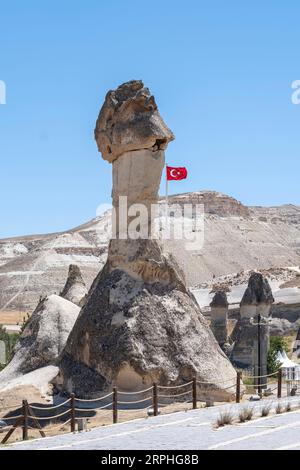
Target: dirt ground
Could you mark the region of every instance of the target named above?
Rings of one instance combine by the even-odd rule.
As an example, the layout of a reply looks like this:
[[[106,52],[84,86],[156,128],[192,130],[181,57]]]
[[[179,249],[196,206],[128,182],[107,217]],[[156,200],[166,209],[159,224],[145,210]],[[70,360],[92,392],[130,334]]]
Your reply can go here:
[[[27,318],[27,312],[23,311],[0,311],[0,325],[13,325],[22,324],[24,319],[26,320]]]

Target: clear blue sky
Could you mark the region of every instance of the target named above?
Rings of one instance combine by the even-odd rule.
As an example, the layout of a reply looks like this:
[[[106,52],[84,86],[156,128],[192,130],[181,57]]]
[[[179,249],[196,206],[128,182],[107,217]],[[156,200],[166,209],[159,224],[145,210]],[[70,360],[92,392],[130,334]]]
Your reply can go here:
[[[187,165],[189,172],[187,181],[170,183],[170,193],[212,188],[227,193],[247,204],[268,205],[287,203],[300,204],[299,180],[300,170],[299,148],[300,107],[291,103],[291,82],[300,78],[300,30],[299,26],[300,4],[298,0],[241,1],[153,0],[147,2],[132,0],[18,0],[7,0],[0,3],[0,79],[7,83],[7,105],[0,105],[0,146],[1,168],[0,203],[0,237],[67,229],[93,218],[98,204],[110,202],[111,182],[111,166],[100,158],[93,137],[95,121],[107,91],[130,79],[143,79],[155,96],[163,117],[176,136],[176,140],[168,146],[167,159],[171,165]]]

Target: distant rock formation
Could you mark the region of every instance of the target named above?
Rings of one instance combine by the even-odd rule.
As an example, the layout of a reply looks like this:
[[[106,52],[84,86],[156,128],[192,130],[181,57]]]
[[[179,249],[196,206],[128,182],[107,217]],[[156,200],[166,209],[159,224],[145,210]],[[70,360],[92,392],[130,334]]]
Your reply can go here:
[[[172,204],[183,204],[187,203],[192,204],[203,204],[204,208],[204,212],[207,214],[213,214],[221,216],[230,216],[246,218],[246,219],[253,215],[252,211],[246,206],[241,203],[234,198],[216,191],[196,191],[192,193],[175,194],[171,196],[172,198]]]
[[[268,280],[264,278],[262,274],[258,272],[255,272],[251,274],[248,285],[240,304],[241,310],[241,317],[247,317],[249,318],[259,313],[264,316],[268,316],[270,311],[270,305],[274,302],[274,298]]]
[[[154,239],[121,239],[122,226],[116,223],[116,238],[110,241],[107,263],[92,285],[85,304],[70,335],[61,357],[59,382],[63,389],[74,392],[79,396],[97,396],[103,390],[111,389],[113,384],[124,390],[135,391],[150,385],[155,381],[164,385],[186,383],[195,375],[199,380],[212,383],[209,387],[201,386],[198,393],[214,395],[216,399],[227,400],[233,396],[235,388],[228,389],[228,381],[234,385],[236,372],[219,346],[193,298],[186,289],[183,275],[172,257],[163,252],[161,245]],[[120,209],[120,196],[128,196],[128,206],[134,203],[142,203],[147,209],[158,200],[158,191],[164,163],[164,150],[174,137],[159,115],[154,98],[141,81],[131,81],[108,93],[98,119],[95,134],[98,146],[105,160],[113,163],[113,204],[118,216]],[[149,216],[140,230],[151,234],[153,218]],[[127,224],[132,222],[130,215],[125,215]]]
[[[267,321],[269,317],[271,306],[274,301],[273,295],[268,281],[261,273],[255,272],[251,274],[248,285],[241,302],[240,307],[240,317],[236,325],[232,334],[232,339],[234,342],[231,359],[239,367],[245,368],[254,367],[254,375],[258,375],[258,328],[257,323],[260,314],[261,317],[260,335],[261,353],[261,368],[260,375],[267,375],[267,355],[269,340],[269,324]]]
[[[293,334],[298,331],[300,324],[300,319],[294,322],[290,322],[289,320],[282,318],[275,318],[273,317],[271,322],[270,325],[270,336],[289,336]]]
[[[247,208],[232,197],[213,191],[197,191],[168,197],[170,204],[203,203],[205,210],[205,243],[200,253],[185,250],[185,240],[166,240],[163,246],[174,255],[184,274],[188,287],[210,282],[213,274],[217,277],[237,273],[244,270],[278,268],[288,266],[300,266],[300,252],[296,242],[300,237],[300,207],[294,206]],[[16,311],[26,313],[34,309],[40,296],[61,292],[64,286],[69,265],[74,264],[79,266],[88,289],[106,261],[110,236],[108,228],[111,224],[111,213],[108,212],[82,225],[64,233],[56,234],[34,235],[0,240],[0,309],[7,314],[14,316]],[[275,231],[271,219],[277,215],[284,221],[277,225]],[[5,323],[0,313],[0,322]],[[203,260],[199,270],[199,259]],[[300,317],[300,307],[296,318]],[[162,198],[160,201],[163,208]]]
[[[295,343],[293,349],[293,354],[294,352],[299,359],[300,356],[300,327],[299,327],[296,338]]]
[[[224,291],[217,291],[214,296],[212,302],[210,303],[211,311],[211,328],[216,339],[218,343],[223,350],[227,349],[228,333],[227,327],[228,309],[228,302],[226,294]]]
[[[11,361],[0,374],[0,389],[7,387],[9,382],[37,369],[54,364],[62,350],[72,329],[80,310],[78,306],[56,295],[52,295],[43,299],[38,305],[27,323],[15,348],[14,356]]]
[[[71,264],[69,267],[69,271],[67,280],[65,285],[60,295],[63,298],[81,307],[83,306],[86,296],[88,292],[86,285],[84,281],[79,267],[76,265]]]

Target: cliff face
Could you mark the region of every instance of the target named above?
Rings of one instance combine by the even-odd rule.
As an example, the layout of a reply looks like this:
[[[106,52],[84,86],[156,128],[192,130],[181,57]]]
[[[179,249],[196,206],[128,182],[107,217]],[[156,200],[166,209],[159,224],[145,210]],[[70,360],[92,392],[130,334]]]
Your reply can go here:
[[[178,204],[182,205],[187,203],[192,204],[203,204],[205,213],[217,215],[223,217],[229,216],[234,216],[238,217],[247,218],[251,216],[252,212],[249,208],[245,206],[240,202],[233,198],[227,195],[214,191],[198,191],[198,192],[179,194],[171,196],[171,202],[174,204]]]

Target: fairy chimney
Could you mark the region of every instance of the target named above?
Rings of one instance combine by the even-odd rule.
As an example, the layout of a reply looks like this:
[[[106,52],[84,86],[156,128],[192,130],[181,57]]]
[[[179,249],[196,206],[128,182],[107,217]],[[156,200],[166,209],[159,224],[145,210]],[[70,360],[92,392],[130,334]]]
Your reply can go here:
[[[65,391],[74,393],[78,396],[93,397],[115,385],[121,390],[132,391],[140,390],[157,382],[164,386],[185,383],[196,376],[200,382],[210,382],[208,387],[199,385],[199,397],[204,397],[208,394],[222,400],[230,400],[235,394],[235,371],[216,341],[195,300],[186,288],[184,278],[176,262],[169,254],[164,252],[159,241],[152,237],[152,215],[149,209],[158,199],[158,192],[165,160],[164,152],[174,136],[160,116],[153,96],[141,81],[130,81],[107,94],[96,124],[95,137],[103,159],[112,163],[113,181],[113,205],[118,218],[109,247],[107,262],[93,284],[61,357],[59,386]],[[146,216],[140,224],[140,237],[130,238],[130,227],[134,220],[132,205],[137,205]],[[129,212],[122,206],[125,198]]]
[[[257,316],[259,314],[264,317],[268,317],[270,313],[271,306],[274,302],[274,299],[271,288],[268,281],[260,272],[255,272],[250,275],[248,286],[241,301],[240,306],[240,314],[241,318],[249,318]]]
[[[228,338],[227,324],[228,312],[228,302],[226,294],[224,291],[217,291],[214,296],[210,304],[211,310],[211,328],[213,332],[216,339],[221,347],[222,349]]]
[[[269,346],[269,327],[268,318],[270,314],[271,307],[274,300],[271,288],[267,279],[260,273],[255,272],[251,274],[247,288],[240,304],[240,317],[236,325],[232,334],[232,339],[234,342],[231,358],[235,365],[242,368],[246,368],[251,367],[255,375],[267,375],[267,354]],[[258,370],[258,325],[259,315],[261,316],[260,335],[260,354],[261,371]]]
[[[60,295],[60,296],[69,301],[81,307],[83,306],[86,296],[88,292],[87,288],[82,276],[80,269],[77,265],[71,264],[69,267],[68,276],[64,287]]]

